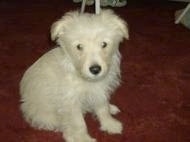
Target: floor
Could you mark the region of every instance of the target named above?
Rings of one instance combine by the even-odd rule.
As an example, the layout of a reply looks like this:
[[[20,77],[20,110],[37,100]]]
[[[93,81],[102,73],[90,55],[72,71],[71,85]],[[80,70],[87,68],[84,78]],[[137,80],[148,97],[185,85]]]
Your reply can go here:
[[[90,115],[86,116],[89,133],[100,142],[190,142],[190,45],[190,31],[181,25],[174,25],[174,11],[185,6],[174,2],[157,2],[159,1],[151,2],[146,0],[145,2],[129,2],[127,6],[122,8],[113,8],[115,12],[128,22],[130,30],[130,40],[122,42],[120,50],[123,57],[121,66],[122,70],[122,82],[121,86],[115,93],[111,101],[116,104],[121,108],[122,112],[116,116],[119,120],[123,122],[124,128],[122,135],[109,135],[100,131],[98,122]],[[57,132],[51,132],[32,128],[25,122],[19,109],[20,100],[19,93],[19,82],[25,70],[44,53],[51,49],[53,44],[50,40],[49,35],[49,30],[52,23],[66,12],[70,10],[79,9],[80,5],[67,0],[56,0],[52,1],[46,0],[36,0],[26,1],[22,0],[18,1],[14,0],[2,0],[0,3],[0,141],[5,142],[63,142],[62,134]],[[88,7],[87,10],[93,12],[93,7]]]

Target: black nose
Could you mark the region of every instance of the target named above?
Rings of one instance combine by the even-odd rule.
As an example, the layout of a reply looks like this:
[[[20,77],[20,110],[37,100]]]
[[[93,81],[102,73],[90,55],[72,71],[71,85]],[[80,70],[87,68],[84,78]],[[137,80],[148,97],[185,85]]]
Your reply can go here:
[[[92,74],[97,75],[99,72],[100,74],[101,68],[102,67],[98,65],[94,65],[89,68],[89,69]]]

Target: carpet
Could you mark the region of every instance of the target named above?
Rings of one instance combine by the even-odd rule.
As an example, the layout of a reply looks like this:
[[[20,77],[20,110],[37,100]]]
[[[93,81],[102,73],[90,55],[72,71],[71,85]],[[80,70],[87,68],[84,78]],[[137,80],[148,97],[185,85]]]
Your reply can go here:
[[[113,95],[111,102],[119,106],[122,112],[115,117],[123,122],[124,128],[122,135],[109,135],[99,130],[99,123],[89,114],[85,117],[90,135],[98,140],[98,142],[190,142],[190,47],[190,31],[181,25],[174,25],[174,13],[177,9],[181,9],[184,5],[180,3],[159,1],[152,2],[148,1],[132,2],[129,1],[128,6],[121,8],[113,8],[115,12],[128,22],[130,30],[130,40],[122,42],[120,50],[122,55],[122,85]],[[51,49],[53,44],[50,40],[49,31],[51,24],[69,10],[79,9],[80,5],[67,0],[56,0],[52,1],[46,0],[32,0],[28,1],[20,0],[1,0],[0,3],[0,142],[63,142],[62,133],[34,129],[25,122],[20,111],[19,82],[25,70],[44,53]],[[88,7],[87,10],[93,11],[93,7]]]

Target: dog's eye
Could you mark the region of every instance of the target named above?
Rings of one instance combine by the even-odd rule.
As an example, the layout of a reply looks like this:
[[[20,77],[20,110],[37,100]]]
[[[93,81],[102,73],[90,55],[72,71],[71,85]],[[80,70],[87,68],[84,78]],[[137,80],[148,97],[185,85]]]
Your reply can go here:
[[[80,44],[79,44],[76,46],[78,50],[82,50],[83,48],[84,47]]]
[[[103,48],[107,47],[107,43],[106,42],[102,42],[101,47]]]

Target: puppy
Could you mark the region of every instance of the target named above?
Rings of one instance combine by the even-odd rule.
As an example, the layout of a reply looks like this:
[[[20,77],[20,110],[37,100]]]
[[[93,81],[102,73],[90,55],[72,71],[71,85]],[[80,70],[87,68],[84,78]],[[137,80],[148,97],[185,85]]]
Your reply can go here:
[[[67,142],[95,142],[96,140],[90,137],[87,131],[87,127],[83,117],[86,112],[90,112],[96,115],[100,123],[100,129],[111,134],[120,134],[122,131],[122,123],[111,116],[121,111],[116,106],[109,103],[110,96],[120,83],[120,54],[118,49],[120,43],[124,38],[128,39],[128,30],[125,22],[110,10],[104,10],[98,15],[86,13],[82,14],[75,11],[66,13],[63,17],[54,23],[51,28],[51,39],[57,42],[57,47],[49,51],[36,61],[25,73],[20,83],[21,105],[21,109],[25,118],[31,125],[40,129],[59,131],[63,132],[63,136]]]

